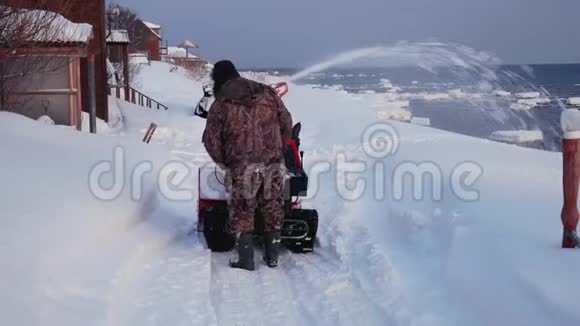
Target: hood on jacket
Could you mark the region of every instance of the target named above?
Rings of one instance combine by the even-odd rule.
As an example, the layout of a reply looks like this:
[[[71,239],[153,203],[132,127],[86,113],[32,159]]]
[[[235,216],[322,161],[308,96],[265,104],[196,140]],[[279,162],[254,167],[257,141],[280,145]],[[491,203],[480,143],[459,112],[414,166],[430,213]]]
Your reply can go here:
[[[241,77],[235,66],[231,61],[227,60],[221,60],[215,64],[213,69],[211,73],[211,77],[214,82],[214,86],[213,89],[215,95],[220,91],[224,84],[231,80]]]
[[[241,77],[226,82],[215,95],[218,100],[237,102],[245,106],[251,106],[257,97],[262,95],[277,96],[274,90],[269,86],[256,82]]]

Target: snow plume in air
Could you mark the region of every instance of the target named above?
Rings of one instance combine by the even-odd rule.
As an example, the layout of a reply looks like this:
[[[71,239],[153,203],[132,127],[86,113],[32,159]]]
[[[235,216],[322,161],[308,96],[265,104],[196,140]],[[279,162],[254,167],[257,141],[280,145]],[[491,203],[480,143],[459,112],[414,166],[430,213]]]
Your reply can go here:
[[[325,61],[312,66],[292,76],[290,80],[295,81],[306,77],[311,74],[323,71],[334,67],[347,65],[385,67],[402,66],[416,66],[422,69],[435,73],[439,67],[455,67],[458,74],[467,73],[475,73],[488,80],[496,80],[495,70],[500,63],[499,59],[493,55],[485,52],[481,52],[465,46],[440,43],[418,43],[400,42],[392,46],[382,46],[356,49],[339,54]]]

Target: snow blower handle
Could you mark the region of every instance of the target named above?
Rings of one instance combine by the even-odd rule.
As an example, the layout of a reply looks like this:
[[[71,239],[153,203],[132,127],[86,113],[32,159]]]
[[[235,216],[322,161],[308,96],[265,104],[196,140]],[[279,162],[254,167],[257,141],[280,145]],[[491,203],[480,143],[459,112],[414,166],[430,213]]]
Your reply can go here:
[[[210,98],[213,97],[213,86],[211,84],[207,84],[202,87],[204,93],[204,97]]]
[[[207,119],[208,113],[208,109],[209,99],[213,97],[212,85],[204,85],[203,90],[204,94],[202,98],[198,103],[194,111],[194,115],[195,115],[204,119]],[[279,97],[282,98],[287,94],[289,90],[289,85],[285,82],[281,82],[276,84],[270,85],[276,92]]]
[[[212,86],[210,85],[205,85],[204,84],[203,89],[204,94],[202,98],[198,103],[194,111],[194,115],[198,116],[204,119],[207,119],[208,113],[208,108],[209,100],[212,96],[213,98]]]
[[[289,89],[289,87],[287,83],[285,82],[281,82],[276,84],[271,85],[271,86],[276,92],[280,98],[282,98],[288,93]]]

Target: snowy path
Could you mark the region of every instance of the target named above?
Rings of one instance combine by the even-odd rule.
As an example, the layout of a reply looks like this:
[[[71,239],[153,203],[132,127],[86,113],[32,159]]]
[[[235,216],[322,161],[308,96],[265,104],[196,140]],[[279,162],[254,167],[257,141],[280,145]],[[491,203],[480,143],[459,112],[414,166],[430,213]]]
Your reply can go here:
[[[235,257],[234,253],[219,254],[199,249],[206,247],[202,234],[197,233],[184,240],[197,249],[189,255],[192,260],[210,263],[191,274],[193,281],[182,275],[173,277],[174,281],[189,280],[183,284],[172,285],[180,289],[184,287],[207,288],[210,307],[202,304],[192,308],[210,324],[229,325],[399,325],[420,324],[424,313],[420,311],[410,312],[398,272],[382,246],[373,240],[371,226],[352,222],[356,214],[348,215],[343,199],[335,192],[333,176],[325,175],[319,181],[321,192],[310,205],[318,209],[321,216],[319,231],[319,242],[313,254],[297,255],[286,252],[282,254],[279,269],[267,269],[261,260],[262,251],[257,248],[255,257],[258,269],[252,273],[228,268],[228,261]],[[187,164],[193,171],[191,190],[197,191],[196,167],[209,160],[200,142],[203,119],[179,118],[170,120],[171,127],[165,128],[156,140],[170,147],[171,159]],[[313,151],[306,150],[306,158],[313,160],[333,160],[336,151],[312,147]],[[305,136],[305,143],[315,143],[319,129],[309,121]],[[340,145],[347,149],[357,148],[358,143]],[[391,231],[396,233],[400,226],[393,223]],[[195,221],[195,213],[191,212],[191,219]],[[183,273],[192,273],[189,269],[183,269]],[[325,139],[333,139],[328,134]]]
[[[211,255],[211,298],[220,325],[349,325],[361,322],[365,325],[384,325],[388,321],[393,325],[398,325],[389,296],[393,293],[394,289],[384,270],[368,271],[369,266],[377,266],[372,260],[378,258],[373,256],[371,246],[361,238],[360,243],[355,250],[356,259],[348,263],[343,263],[332,251],[317,248],[315,253],[306,255],[295,255],[288,252],[283,254],[279,268],[275,270],[268,269],[260,262],[261,250],[256,250],[257,272],[251,273],[227,268],[228,261],[233,257],[233,253]]]
[[[319,232],[337,244],[350,248],[345,252],[339,255],[336,245],[318,246],[313,254],[295,255],[285,251],[282,256],[279,268],[273,270],[266,267],[261,261],[262,251],[257,247],[255,257],[258,269],[254,273],[229,269],[228,264],[229,260],[235,257],[235,253],[214,253],[200,251],[191,258],[198,261],[204,261],[210,256],[210,269],[201,269],[208,274],[203,276],[199,271],[194,275],[198,282],[209,281],[209,297],[211,301],[211,309],[215,314],[215,321],[219,325],[351,325],[358,323],[366,325],[406,325],[399,302],[391,265],[374,250],[374,244],[370,242],[367,229],[361,228],[353,230],[343,237],[330,225],[321,225]],[[193,167],[192,159],[208,158],[205,153],[192,151],[190,147],[181,145],[195,143],[191,140],[174,144],[172,159],[181,161]],[[206,246],[202,234],[197,233],[187,240],[194,243],[196,248]],[[190,284],[173,285],[179,289],[192,286]],[[182,272],[191,272],[185,268]],[[336,203],[338,198],[331,198]],[[184,277],[173,277],[178,280]],[[327,183],[331,180],[323,180]]]

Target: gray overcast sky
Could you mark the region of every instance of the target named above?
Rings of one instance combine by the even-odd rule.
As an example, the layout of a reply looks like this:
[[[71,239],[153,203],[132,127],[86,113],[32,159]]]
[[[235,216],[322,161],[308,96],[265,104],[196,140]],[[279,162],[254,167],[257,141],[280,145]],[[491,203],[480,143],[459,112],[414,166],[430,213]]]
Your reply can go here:
[[[173,45],[189,38],[200,45],[199,53],[212,61],[228,57],[243,67],[305,67],[340,51],[362,47],[393,43],[400,40],[415,41],[427,41],[432,40],[465,44],[474,48],[494,52],[506,63],[551,63],[580,62],[580,0],[575,0],[283,0],[118,0],[120,4],[135,9],[143,19],[162,24],[165,38]]]

